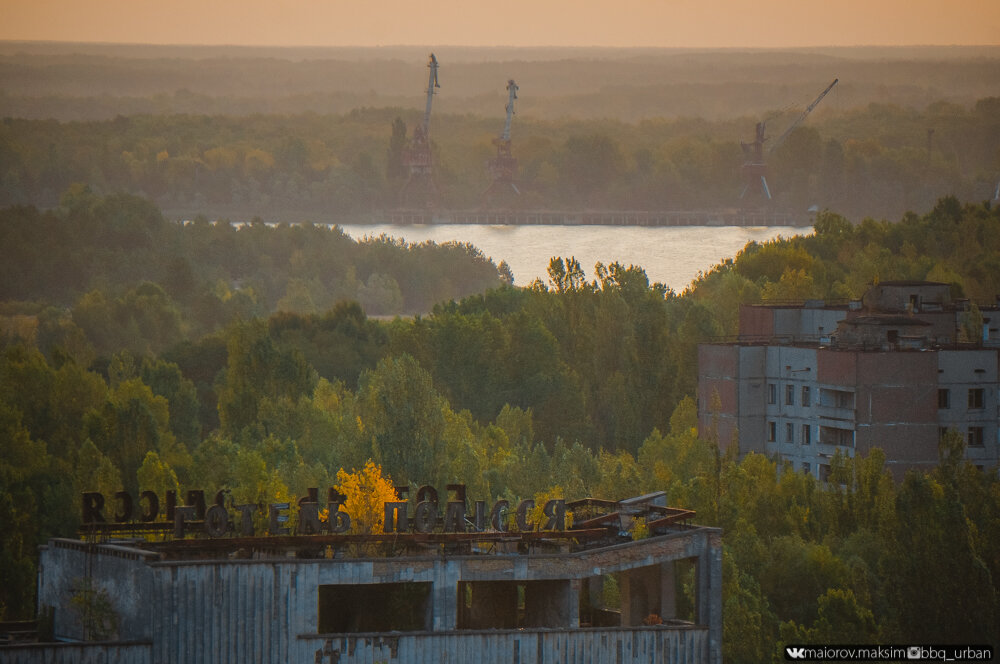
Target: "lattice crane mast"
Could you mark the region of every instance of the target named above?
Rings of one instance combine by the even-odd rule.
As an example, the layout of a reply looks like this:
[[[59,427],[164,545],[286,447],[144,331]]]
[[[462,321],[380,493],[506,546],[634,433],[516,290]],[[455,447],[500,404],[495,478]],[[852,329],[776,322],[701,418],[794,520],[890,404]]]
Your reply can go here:
[[[429,127],[433,98],[436,89],[441,87],[438,80],[438,62],[435,55],[431,52],[428,63],[429,73],[425,111],[422,123],[414,128],[413,136],[403,153],[403,162],[410,174],[401,192],[400,198],[403,205],[416,203],[430,207],[436,202],[437,190],[433,180],[431,148],[429,138]]]
[[[508,99],[505,107],[506,115],[504,127],[499,137],[492,140],[496,148],[496,156],[487,162],[487,169],[492,179],[492,183],[484,194],[487,203],[506,194],[512,193],[516,196],[520,193],[514,181],[517,169],[517,160],[512,155],[510,133],[514,111],[514,102],[517,98],[519,87],[511,78],[507,83]]]
[[[422,126],[424,136],[428,135],[429,129],[429,124],[432,107],[432,103],[436,88],[440,88],[438,80],[438,63],[435,55],[431,52],[428,63],[429,75],[425,113]]]
[[[764,157],[784,142],[793,130],[798,127],[832,89],[838,83],[839,79],[834,79],[820,95],[810,104],[805,109],[777,140],[771,143],[765,153],[764,144],[767,139],[765,135],[766,120],[756,124],[754,141],[749,143],[741,141],[741,146],[747,158],[742,167],[744,178],[746,182],[740,196],[741,200],[745,197],[749,190],[759,184],[762,197],[767,200],[771,200],[771,195],[766,178],[767,168]]]

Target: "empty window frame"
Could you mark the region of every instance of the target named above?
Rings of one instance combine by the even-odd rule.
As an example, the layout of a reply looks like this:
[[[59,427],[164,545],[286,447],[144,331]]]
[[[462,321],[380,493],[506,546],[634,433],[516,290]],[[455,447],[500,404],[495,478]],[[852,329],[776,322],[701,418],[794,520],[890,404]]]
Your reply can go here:
[[[318,633],[348,633],[402,631],[429,631],[433,625],[430,597],[432,584],[428,582],[404,582],[398,583],[319,585],[318,590]]]
[[[984,409],[984,392],[983,388],[969,388],[968,393],[968,409],[973,410]]]
[[[938,389],[938,409],[950,409],[950,389]]]
[[[790,384],[786,385],[785,394],[785,404],[790,406],[794,405],[794,386]]]

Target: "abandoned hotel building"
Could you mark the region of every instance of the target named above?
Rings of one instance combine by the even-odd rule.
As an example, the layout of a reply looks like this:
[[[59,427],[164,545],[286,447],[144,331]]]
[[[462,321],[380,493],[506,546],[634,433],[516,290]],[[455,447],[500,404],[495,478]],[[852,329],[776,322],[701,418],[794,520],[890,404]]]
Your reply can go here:
[[[329,495],[329,518],[317,521],[318,497],[314,488],[297,504],[270,505],[251,520],[257,506],[228,505],[221,491],[207,507],[204,492],[188,492],[182,506],[174,493],[167,496],[167,518],[161,517],[158,496],[147,491],[137,500],[121,491],[106,502],[99,494],[84,494],[82,538],[51,540],[40,555],[38,604],[50,617],[56,643],[0,646],[0,660],[11,662],[158,664],[170,662],[387,662],[526,663],[613,662],[722,663],[721,531],[692,524],[693,512],[667,507],[663,491],[622,501],[549,501],[533,526],[533,500],[514,506],[476,502],[467,515],[462,485],[448,485],[449,501],[439,510],[433,488],[421,487],[417,501],[385,503],[386,525],[377,534],[349,534],[333,489]],[[88,625],[74,601],[82,584],[108,601],[105,609],[117,618],[104,642],[86,642]],[[641,522],[649,536],[633,537],[628,529]]]
[[[783,460],[824,480],[836,451],[853,458],[877,447],[885,452],[887,466],[898,479],[910,468],[927,469],[939,462],[938,440],[951,429],[965,438],[967,459],[983,469],[994,469],[1000,461],[1000,405],[998,398],[1000,355],[1000,311],[997,306],[979,308],[964,300],[952,300],[948,284],[913,281],[892,281],[873,284],[861,300],[835,304],[815,300],[793,305],[753,305],[740,308],[739,335],[735,341],[699,345],[698,424],[702,435],[717,436],[722,446],[737,442],[741,456],[753,451]]]

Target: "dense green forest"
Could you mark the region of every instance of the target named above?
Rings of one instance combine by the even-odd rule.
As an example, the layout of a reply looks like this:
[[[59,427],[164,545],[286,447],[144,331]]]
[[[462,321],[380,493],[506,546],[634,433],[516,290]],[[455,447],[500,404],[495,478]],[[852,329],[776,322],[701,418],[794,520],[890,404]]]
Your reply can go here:
[[[985,302],[1000,291],[1000,209],[943,198],[927,214],[854,224],[833,213],[820,214],[812,235],[750,245],[678,293],[648,281],[641,267],[597,264],[589,275],[573,257],[552,259],[548,280],[519,289],[501,283],[498,269],[469,247],[404,247],[383,240],[357,244],[326,227],[166,223],[151,202],[125,195],[99,196],[76,186],[53,211],[18,206],[0,211],[3,298],[0,372],[0,522],[0,620],[33,613],[35,547],[53,535],[73,535],[77,522],[76,496],[83,490],[225,488],[249,503],[303,495],[307,486],[332,486],[340,469],[359,469],[371,458],[398,484],[465,482],[472,498],[514,500],[544,493],[617,499],[645,491],[668,490],[671,505],[696,509],[698,523],[724,527],[724,645],[726,661],[757,662],[778,659],[782,642],[982,642],[995,633],[1000,593],[1000,482],[994,469],[984,472],[962,461],[962,438],[945,438],[938,469],[894,483],[880,455],[832,461],[834,481],[825,484],[761,455],[725,456],[711,431],[696,431],[695,344],[735,332],[737,304],[786,299],[858,297],[874,279],[930,279],[951,283],[956,294]],[[414,271],[440,259],[453,270],[483,275],[475,294],[445,295],[429,314],[379,322],[348,299],[296,309],[287,291],[293,278],[334,289],[349,263],[361,283],[366,259],[384,272],[397,262]]]
[[[513,76],[521,87],[512,137],[522,195],[513,205],[536,208],[649,210],[737,207],[741,188],[742,141],[752,141],[757,120],[767,120],[769,148],[834,77],[841,81],[804,123],[768,156],[775,207],[803,215],[813,206],[835,210],[856,222],[867,216],[894,219],[908,210],[926,211],[943,195],[976,202],[993,197],[1000,174],[1000,109],[995,82],[1000,74],[998,50],[986,49],[836,49],[801,51],[545,50],[441,49],[441,84],[430,126],[441,207],[477,208],[489,183],[485,165],[503,123],[506,81]],[[127,192],[150,198],[171,218],[201,214],[245,220],[341,222],[369,219],[374,211],[396,206],[403,181],[399,119],[411,132],[422,116],[427,54],[420,49],[238,50],[0,44],[0,205],[29,204],[52,208],[72,182],[88,182],[98,193]]]

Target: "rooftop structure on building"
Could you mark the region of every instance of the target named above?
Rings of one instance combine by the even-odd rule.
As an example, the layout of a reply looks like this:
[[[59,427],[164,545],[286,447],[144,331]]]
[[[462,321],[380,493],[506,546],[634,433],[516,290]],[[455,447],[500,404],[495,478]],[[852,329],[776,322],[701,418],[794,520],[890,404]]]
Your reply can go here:
[[[721,531],[690,524],[693,512],[666,507],[663,491],[618,502],[588,499],[565,504],[568,529],[516,531],[476,530],[473,517],[456,532],[439,532],[440,515],[418,530],[420,515],[409,514],[410,529],[370,535],[330,534],[195,537],[113,540],[95,536],[117,528],[112,524],[90,530],[86,539],[54,539],[40,551],[39,606],[51,608],[55,637],[67,643],[0,647],[0,660],[13,663],[36,661],[200,662],[233,661],[274,662],[568,662],[573,661],[721,663]],[[112,642],[85,645],[86,625],[71,602],[82,582],[109,599],[118,619]],[[213,531],[212,514],[198,514],[196,501],[189,500],[188,513],[176,507],[175,522],[189,529]],[[621,602],[614,608],[605,605],[605,584],[616,586]],[[633,539],[628,529],[638,520],[645,524],[649,536]],[[694,579],[692,608],[680,588],[685,577]],[[168,521],[160,528],[137,522],[135,531],[171,530]]]
[[[788,304],[741,306],[738,338],[699,346],[698,421],[702,435],[717,436],[722,446],[737,444],[741,455],[756,452],[781,459],[824,480],[834,454],[865,455],[873,448],[881,448],[894,475],[900,478],[908,468],[931,469],[938,461],[938,441],[949,430],[957,431],[966,439],[966,458],[986,470],[1000,465],[1000,309],[996,303],[980,306],[952,297],[949,284],[918,281],[889,281],[872,285],[861,300],[831,303],[817,300]]]

